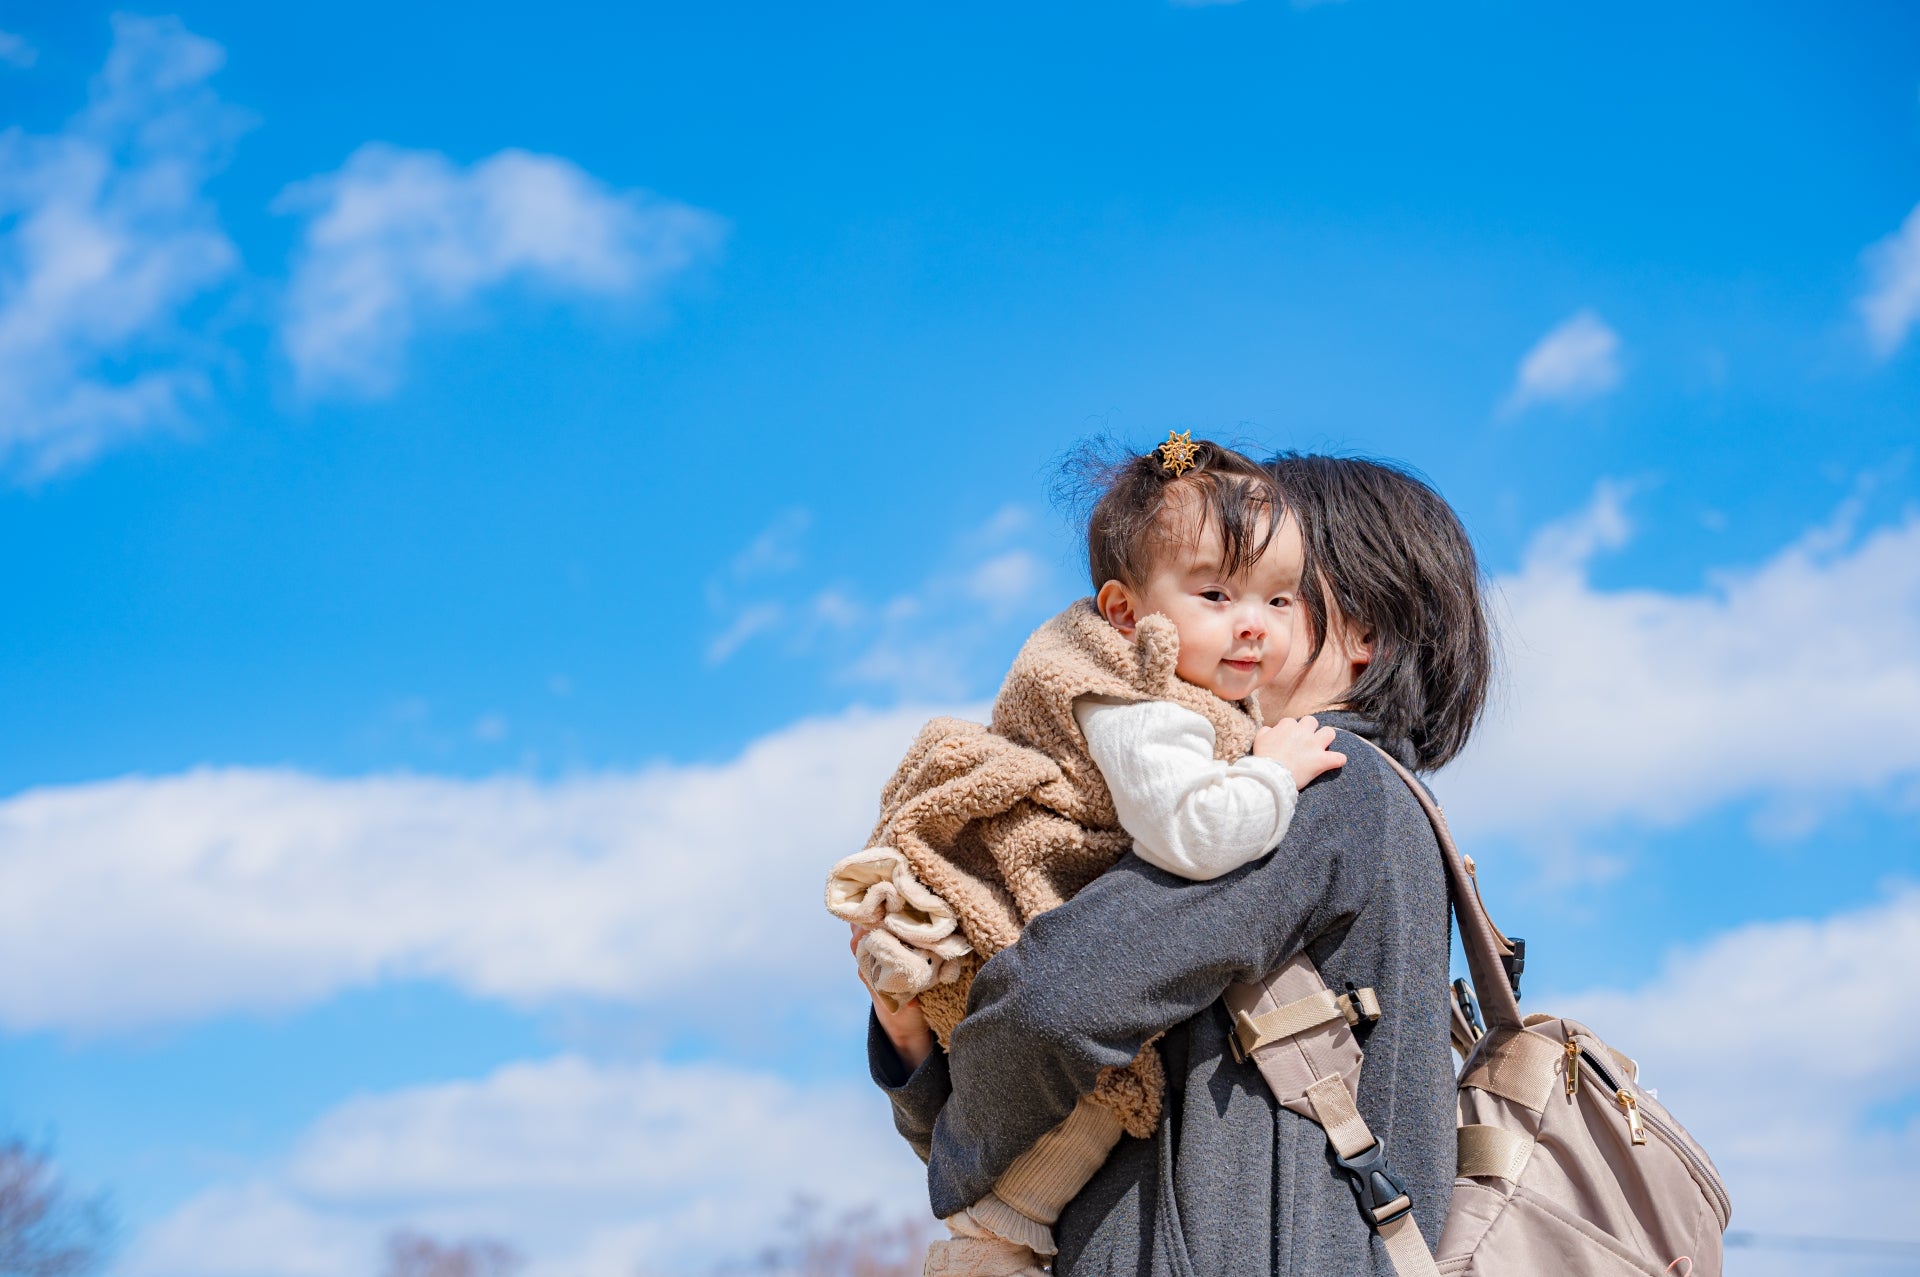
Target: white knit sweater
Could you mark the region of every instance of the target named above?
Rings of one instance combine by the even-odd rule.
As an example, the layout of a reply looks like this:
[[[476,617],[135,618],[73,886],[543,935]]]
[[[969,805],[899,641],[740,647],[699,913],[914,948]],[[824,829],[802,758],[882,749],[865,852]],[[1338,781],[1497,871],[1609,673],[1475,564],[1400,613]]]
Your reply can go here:
[[[1285,835],[1298,801],[1293,775],[1277,762],[1250,754],[1230,764],[1214,758],[1215,732],[1202,715],[1167,701],[1127,702],[1085,695],[1074,702],[1074,715],[1112,796],[1120,824],[1135,841],[1135,852],[1144,860],[1168,872],[1194,881],[1215,879],[1270,852]]]

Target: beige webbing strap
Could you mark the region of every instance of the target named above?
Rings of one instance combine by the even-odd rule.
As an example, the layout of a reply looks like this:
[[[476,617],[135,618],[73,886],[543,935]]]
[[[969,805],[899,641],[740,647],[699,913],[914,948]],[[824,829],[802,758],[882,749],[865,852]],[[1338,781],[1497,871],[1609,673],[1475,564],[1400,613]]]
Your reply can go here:
[[[1565,1046],[1529,1029],[1497,1029],[1480,1044],[1469,1069],[1460,1078],[1459,1085],[1483,1090],[1514,1102],[1536,1113],[1544,1111],[1558,1081],[1564,1077]]]
[[[1458,1175],[1466,1177],[1488,1176],[1517,1183],[1536,1143],[1532,1138],[1503,1128],[1489,1125],[1467,1124],[1457,1128]]]
[[[1328,1140],[1342,1158],[1351,1158],[1373,1146],[1377,1142],[1360,1114],[1343,1077],[1322,1078],[1307,1089],[1306,1096],[1312,1107],[1312,1119],[1324,1128]]]
[[[1345,994],[1340,995],[1334,1000],[1351,1026],[1357,1025],[1360,1020],[1377,1021],[1382,1013],[1376,993],[1371,987],[1362,987],[1354,990],[1351,995]]]
[[[1250,1054],[1271,1043],[1295,1036],[1311,1028],[1345,1017],[1331,991],[1323,988],[1314,993],[1262,1014],[1252,1015],[1242,1012],[1235,1016],[1235,1030],[1242,1052]]]
[[[1439,1269],[1412,1215],[1410,1211],[1377,1229],[1387,1251],[1397,1277],[1439,1277]]]

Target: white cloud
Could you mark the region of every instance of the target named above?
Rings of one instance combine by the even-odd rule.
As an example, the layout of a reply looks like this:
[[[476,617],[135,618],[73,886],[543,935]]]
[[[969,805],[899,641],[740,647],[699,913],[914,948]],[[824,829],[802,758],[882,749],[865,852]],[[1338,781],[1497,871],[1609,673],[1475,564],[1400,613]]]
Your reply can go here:
[[[144,1024],[187,1022],[226,1012],[301,1006],[388,978],[439,978],[473,995],[526,1004],[579,996],[634,1004],[701,1003],[713,990],[765,983],[775,961],[784,998],[847,989],[846,960],[820,902],[826,868],[869,834],[880,787],[929,711],[905,709],[882,715],[856,711],[775,731],[725,765],[673,765],[545,783],[513,777],[471,781],[400,776],[337,780],[289,771],[222,769],[30,791],[0,803],[0,1025],[106,1032]]]
[[[22,69],[30,67],[38,60],[38,49],[29,41],[17,33],[0,30],[0,63]]]
[[[968,597],[986,607],[991,613],[1003,615],[1026,604],[1044,584],[1047,575],[1046,568],[1037,556],[1026,550],[1016,549],[993,556],[970,571],[965,578],[964,588]]]
[[[1902,344],[1916,320],[1920,320],[1920,205],[1914,207],[1897,231],[1870,246],[1863,255],[1870,282],[1857,304],[1871,347],[1882,358],[1891,356]]]
[[[741,581],[791,572],[800,562],[794,543],[809,524],[801,511],[782,516],[733,558],[725,578],[709,582],[708,604],[724,621],[706,648],[708,663],[724,663],[761,635],[779,634],[791,654],[831,652],[845,681],[879,685],[905,696],[967,697],[997,683],[1001,669],[988,675],[978,667],[983,653],[1002,648],[1009,657],[1021,628],[1045,618],[1034,610],[1058,591],[1052,570],[1030,544],[1035,530],[1028,512],[1010,505],[956,537],[941,565],[897,593],[881,598],[863,597],[837,585],[769,600],[772,583],[758,579],[744,602]]]
[[[182,325],[184,311],[235,275],[239,258],[201,187],[223,164],[245,117],[221,103],[206,83],[225,59],[222,47],[188,32],[178,19],[116,15],[112,51],[90,88],[88,105],[54,135],[33,135],[15,127],[0,135],[0,357],[0,466],[31,479],[86,460],[116,442],[151,429],[180,426],[207,388],[208,357]]]
[[[1920,890],[1906,885],[1879,904],[1819,920],[1756,923],[1733,930],[1700,947],[1670,954],[1659,977],[1641,989],[1543,998],[1532,1010],[1574,1015],[1640,1062],[1642,1077],[1709,1150],[1732,1192],[1735,1228],[1780,1235],[1920,1239],[1920,1224],[1910,1212],[1871,1205],[1913,1200],[1920,1192],[1920,1120],[1890,1115],[1920,1087],[1920,986],[1909,975],[1920,963]],[[1743,1252],[1735,1272],[1808,1272],[1809,1255],[1783,1256],[1777,1269],[1758,1253]],[[1883,1272],[1911,1271],[1889,1261]]]
[[[918,1162],[891,1128],[884,1100],[865,1083],[807,1084],[722,1065],[607,1064],[563,1056],[506,1066],[488,1076],[351,1099],[320,1117],[283,1161],[248,1181],[217,1185],[192,1199],[137,1240],[123,1271],[135,1277],[360,1277],[373,1269],[380,1239],[391,1227],[411,1226],[448,1236],[485,1234],[507,1240],[532,1258],[529,1277],[629,1277],[641,1271],[699,1271],[718,1258],[738,1258],[769,1238],[796,1196],[806,1194],[836,1206],[876,1205],[890,1212],[924,1211],[924,1177]]]
[[[1592,310],[1581,310],[1552,329],[1531,348],[1519,366],[1514,384],[1501,410],[1509,415],[1543,403],[1570,404],[1598,397],[1615,388],[1620,378],[1618,360],[1620,337]]]
[[[1630,532],[1621,490],[1603,485],[1589,511],[1539,534],[1519,571],[1494,583],[1506,609],[1507,685],[1466,756],[1437,783],[1462,833],[1527,834],[1533,842],[1625,821],[1668,828],[1733,800],[1761,796],[1819,805],[1878,791],[1920,767],[1920,511],[1863,535],[1853,530],[1851,509],[1754,568],[1716,573],[1697,592],[1599,588],[1589,579],[1591,557],[1623,543]],[[1814,719],[1845,725],[1845,748],[1805,738]]]
[[[299,182],[283,193],[275,207],[307,217],[286,301],[283,340],[303,389],[378,394],[394,387],[409,340],[423,321],[456,312],[489,290],[520,281],[565,294],[647,300],[719,242],[719,222],[708,213],[640,191],[615,191],[563,158],[507,149],[464,168],[440,153],[369,144],[356,151],[339,171]]]

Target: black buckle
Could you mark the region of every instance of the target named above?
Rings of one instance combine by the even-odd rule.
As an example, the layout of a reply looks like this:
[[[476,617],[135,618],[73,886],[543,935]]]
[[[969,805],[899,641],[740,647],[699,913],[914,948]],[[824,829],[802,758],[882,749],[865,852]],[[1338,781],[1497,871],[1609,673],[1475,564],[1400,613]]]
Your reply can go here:
[[[1463,977],[1453,980],[1451,987],[1455,1003],[1472,1032],[1475,1042],[1485,1036],[1485,1024],[1482,1018],[1475,994],[1468,980]]]
[[[1332,1151],[1333,1160],[1346,1174],[1364,1220],[1376,1231],[1411,1211],[1411,1201],[1403,1183],[1387,1168],[1384,1141],[1377,1141],[1374,1145],[1350,1158],[1341,1157],[1337,1151]],[[1378,1213],[1397,1202],[1400,1206],[1383,1217]]]
[[[1520,997],[1521,978],[1525,968],[1526,941],[1518,937],[1511,937],[1509,941],[1513,952],[1509,955],[1502,955],[1501,961],[1513,992],[1516,1002]]]

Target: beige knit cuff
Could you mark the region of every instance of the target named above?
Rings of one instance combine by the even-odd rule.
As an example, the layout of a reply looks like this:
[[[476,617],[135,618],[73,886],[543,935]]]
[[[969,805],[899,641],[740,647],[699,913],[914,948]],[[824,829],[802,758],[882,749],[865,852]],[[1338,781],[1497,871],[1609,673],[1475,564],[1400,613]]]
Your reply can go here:
[[[1111,1154],[1123,1131],[1120,1119],[1113,1109],[1084,1096],[1066,1120],[1044,1135],[995,1182],[993,1195],[1024,1217],[1049,1226],[1056,1222],[1062,1209],[1082,1190]]]
[[[1058,1252],[1050,1226],[1020,1213],[994,1194],[990,1194],[946,1221],[949,1227],[969,1232],[977,1228],[1015,1245],[1027,1248],[1039,1256],[1050,1256]]]

